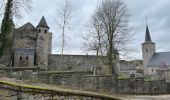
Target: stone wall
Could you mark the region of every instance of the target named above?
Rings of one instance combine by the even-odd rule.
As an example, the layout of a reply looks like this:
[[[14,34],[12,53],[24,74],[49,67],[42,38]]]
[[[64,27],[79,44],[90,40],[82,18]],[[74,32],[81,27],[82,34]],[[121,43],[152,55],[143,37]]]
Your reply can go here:
[[[0,64],[2,64],[6,66],[11,66],[11,56],[7,55],[2,55],[0,58]]]
[[[53,84],[69,87],[73,88],[80,89],[88,91],[99,92],[111,93],[115,93],[115,81],[114,77],[106,76],[108,75],[104,76],[100,76],[86,75],[87,76],[68,77],[64,77],[64,78],[56,76],[53,77],[53,81],[52,81],[53,83],[51,84]]]
[[[60,75],[45,75],[39,74],[38,76],[38,80],[49,84],[53,84],[61,86],[66,87],[72,88],[85,90],[89,91],[100,92],[111,93],[130,94],[160,94],[167,93],[167,85],[165,81],[166,80],[148,81],[144,80],[144,78],[136,78],[124,79],[120,79],[116,80],[114,76],[110,75],[78,75],[74,74]],[[46,79],[48,80],[45,80]]]
[[[49,37],[48,48],[48,54],[51,54],[52,52],[52,33],[49,32],[48,35],[49,33]]]
[[[119,79],[115,79],[115,77],[111,75],[93,75],[93,73],[91,72],[62,72],[54,73],[38,72],[38,73],[32,70],[23,71],[21,70],[19,71],[1,71],[1,77],[4,76],[8,76],[8,77],[17,79],[21,80],[25,80],[36,81],[44,83],[51,84],[59,86],[66,88],[66,87],[74,89],[89,91],[96,92],[109,93],[128,94],[146,94],[150,95],[155,94],[164,94],[169,92],[170,91],[165,80],[158,80],[152,81],[146,80],[143,78],[139,78]]]
[[[133,78],[135,79],[124,79],[118,80],[118,93],[133,94],[151,94],[149,95],[156,94],[160,94],[167,93],[167,85],[165,81],[164,80],[150,81],[145,81],[144,79],[136,78],[137,79]]]
[[[36,45],[36,41],[37,35],[36,30],[31,29],[33,30],[26,30],[16,29],[14,32],[14,36],[13,39],[14,37],[13,44],[13,49],[18,48],[26,48],[35,49]]]
[[[97,74],[107,74],[109,73],[108,69],[108,65],[104,64],[103,61],[102,57],[97,57],[94,55],[63,55],[63,56],[55,54],[50,54],[52,55],[49,55],[48,65],[49,70],[66,71],[94,71],[94,69]],[[105,60],[104,62],[106,62]]]
[[[74,95],[76,96],[69,95],[65,96],[67,95],[64,96],[55,94],[54,96],[46,94],[26,93],[19,91],[18,92],[14,91],[7,89],[9,90],[4,89],[0,89],[0,100],[105,100],[104,96],[103,98],[102,98],[84,96],[78,96]],[[110,99],[112,100],[119,100],[117,99]],[[105,99],[108,100],[109,100],[109,99]]]
[[[129,61],[121,60],[120,59],[119,64],[117,64],[117,67],[120,74],[128,74],[126,75],[135,74],[137,72],[136,68],[134,67],[137,67],[132,64],[131,65]]]
[[[35,53],[31,54],[28,52],[23,52],[25,53],[20,52],[16,53],[15,51],[14,60],[14,66],[22,67],[33,66],[34,66],[34,62],[36,60],[34,59]]]
[[[65,71],[92,71],[99,75],[106,74],[110,74],[109,72],[107,58],[105,57],[93,55],[63,55],[63,56],[60,54],[50,54],[48,59],[48,70]],[[134,67],[132,63],[131,65],[130,62],[126,61],[118,60],[118,58],[117,56],[117,60],[114,60],[115,64],[116,62],[116,67],[115,69],[117,73],[124,73],[129,74],[136,73],[135,65]]]

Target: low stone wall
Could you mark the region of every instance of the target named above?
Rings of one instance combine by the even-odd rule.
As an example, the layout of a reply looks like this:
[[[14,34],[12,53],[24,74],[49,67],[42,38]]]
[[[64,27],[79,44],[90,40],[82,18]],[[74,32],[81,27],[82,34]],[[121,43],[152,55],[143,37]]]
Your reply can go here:
[[[150,94],[150,95],[155,94],[162,94],[167,93],[167,85],[165,81],[165,80],[149,81],[145,81],[144,79],[136,78],[136,79],[134,78],[132,79],[124,79],[118,80],[118,93],[131,94],[147,94],[145,95]]]
[[[124,79],[120,79],[116,80],[114,76],[110,75],[78,75],[74,74],[70,75],[69,74],[65,75],[44,75],[40,74],[39,76],[38,74],[38,80],[49,84],[53,84],[66,87],[72,88],[85,90],[97,92],[113,93],[128,94],[150,94],[148,95],[157,94],[162,94],[167,93],[167,85],[165,81],[166,80],[149,81],[145,81],[144,78],[136,78]],[[48,79],[46,80],[43,79]]]
[[[24,69],[20,68],[16,68],[12,67],[14,68],[8,67],[3,67],[5,68],[1,67],[0,70],[0,77],[7,77],[12,79],[23,80],[31,80],[36,81],[37,79],[37,70],[39,70],[35,67],[36,68],[27,68],[29,69],[25,68]]]
[[[107,99],[107,98],[105,99],[105,97],[101,98],[86,96],[76,96],[76,95],[74,96],[70,95],[64,96],[60,95],[56,95],[52,96],[53,95],[39,94],[34,93],[36,94],[31,93],[17,92],[10,90],[1,89],[0,92],[0,100],[119,100],[121,99]]]
[[[9,55],[4,55],[0,57],[0,62],[1,66],[0,64],[1,67],[2,65],[5,66],[11,66],[9,62],[10,62],[10,58],[11,59]]]
[[[117,98],[113,99],[113,98],[111,99],[105,98],[107,97],[101,97],[103,98],[99,97],[87,96],[71,95],[56,95],[58,94],[52,95],[47,94],[33,93],[28,93],[20,91],[17,92],[9,89],[8,90],[6,89],[0,89],[0,100],[121,100],[119,99],[115,99]]]
[[[86,91],[102,92],[111,93],[115,93],[115,81],[114,77],[110,77],[110,75],[105,75],[107,76],[82,76],[66,77],[55,76],[51,79],[54,81],[52,81],[53,83],[51,84],[62,85],[60,86],[65,86],[77,89],[88,90]]]
[[[98,93],[94,92],[84,91],[70,89],[58,87],[54,86],[56,85],[51,85],[36,83],[30,83],[30,84],[26,82],[20,80],[20,81],[7,78],[1,78],[0,83],[0,100],[120,100],[120,99],[112,95],[110,95],[102,93]]]
[[[154,81],[144,80],[144,78],[140,78],[120,79],[115,79],[115,77],[111,75],[93,75],[93,73],[91,72],[56,72],[58,73],[52,72],[35,72],[31,70],[27,70],[21,71],[23,70],[13,71],[8,71],[10,70],[1,72],[1,77],[5,76],[21,80],[27,80],[36,81],[44,83],[57,85],[62,87],[66,87],[75,89],[82,90],[97,92],[125,94],[148,94],[150,95],[155,94],[159,94],[170,93],[167,91],[170,91],[169,87],[165,81],[166,80],[160,80]]]

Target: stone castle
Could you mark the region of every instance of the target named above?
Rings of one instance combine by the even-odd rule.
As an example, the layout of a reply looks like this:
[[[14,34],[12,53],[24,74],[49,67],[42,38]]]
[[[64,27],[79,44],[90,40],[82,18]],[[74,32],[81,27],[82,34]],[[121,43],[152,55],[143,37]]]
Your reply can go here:
[[[53,33],[49,32],[49,27],[50,28],[47,23],[44,16],[40,20],[39,24],[35,27],[29,22],[18,28],[14,28],[13,32],[11,33],[12,45],[11,47],[12,49],[0,58],[0,64],[3,64],[14,67],[35,67],[37,66],[44,70],[61,71],[84,71],[89,72],[87,71],[92,71],[96,74],[110,74],[109,71],[108,65],[104,64],[107,63],[107,62],[105,58],[101,56],[89,55],[64,55],[63,54],[62,59],[60,54],[52,54],[52,34]],[[116,68],[115,68],[117,73],[121,72],[122,73],[127,73],[127,74],[136,72],[135,66],[128,64],[128,62],[119,60],[119,54],[117,50],[113,50],[113,54],[115,59],[114,61],[116,64]]]
[[[10,65],[19,67],[32,66],[42,66],[45,68],[47,67],[48,63],[48,55],[51,54],[52,37],[52,33],[49,32],[49,28],[44,17],[43,16],[36,28],[29,22],[22,26],[14,30],[12,34],[13,38],[12,42],[12,50],[10,54],[11,54],[11,63]]]
[[[43,16],[40,21],[38,25],[35,27],[29,22],[18,28],[14,28],[13,32],[11,33],[12,39],[12,49],[5,55],[0,59],[0,63],[3,64],[14,67],[30,67],[37,66],[44,70],[63,71],[86,71],[86,72],[95,70],[95,73],[105,74],[109,73],[109,71],[108,66],[103,63],[103,58],[101,57],[97,57],[94,55],[63,55],[61,60],[61,55],[59,54],[52,54],[52,34],[53,33],[49,32],[49,27],[46,21],[44,16]],[[119,57],[118,53],[114,50],[116,58],[118,62]]]

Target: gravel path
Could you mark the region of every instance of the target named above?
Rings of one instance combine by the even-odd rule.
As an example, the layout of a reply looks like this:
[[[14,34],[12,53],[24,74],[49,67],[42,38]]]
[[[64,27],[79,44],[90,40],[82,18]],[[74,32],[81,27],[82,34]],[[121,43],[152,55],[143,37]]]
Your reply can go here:
[[[168,95],[157,95],[153,96],[147,95],[129,95],[131,96],[127,95],[122,95],[124,96],[119,95],[118,97],[120,97],[124,100],[170,100],[170,94]]]

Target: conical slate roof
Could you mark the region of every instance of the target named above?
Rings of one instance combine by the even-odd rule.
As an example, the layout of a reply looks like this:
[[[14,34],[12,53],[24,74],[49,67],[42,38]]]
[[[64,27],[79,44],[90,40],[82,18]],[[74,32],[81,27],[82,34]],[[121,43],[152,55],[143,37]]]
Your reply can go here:
[[[145,42],[151,42],[152,40],[151,39],[149,29],[147,24],[146,29],[146,31]]]
[[[24,30],[32,30],[36,28],[29,22],[27,23],[17,29]]]
[[[45,27],[49,28],[47,24],[44,16],[43,16],[40,21],[37,27]]]

